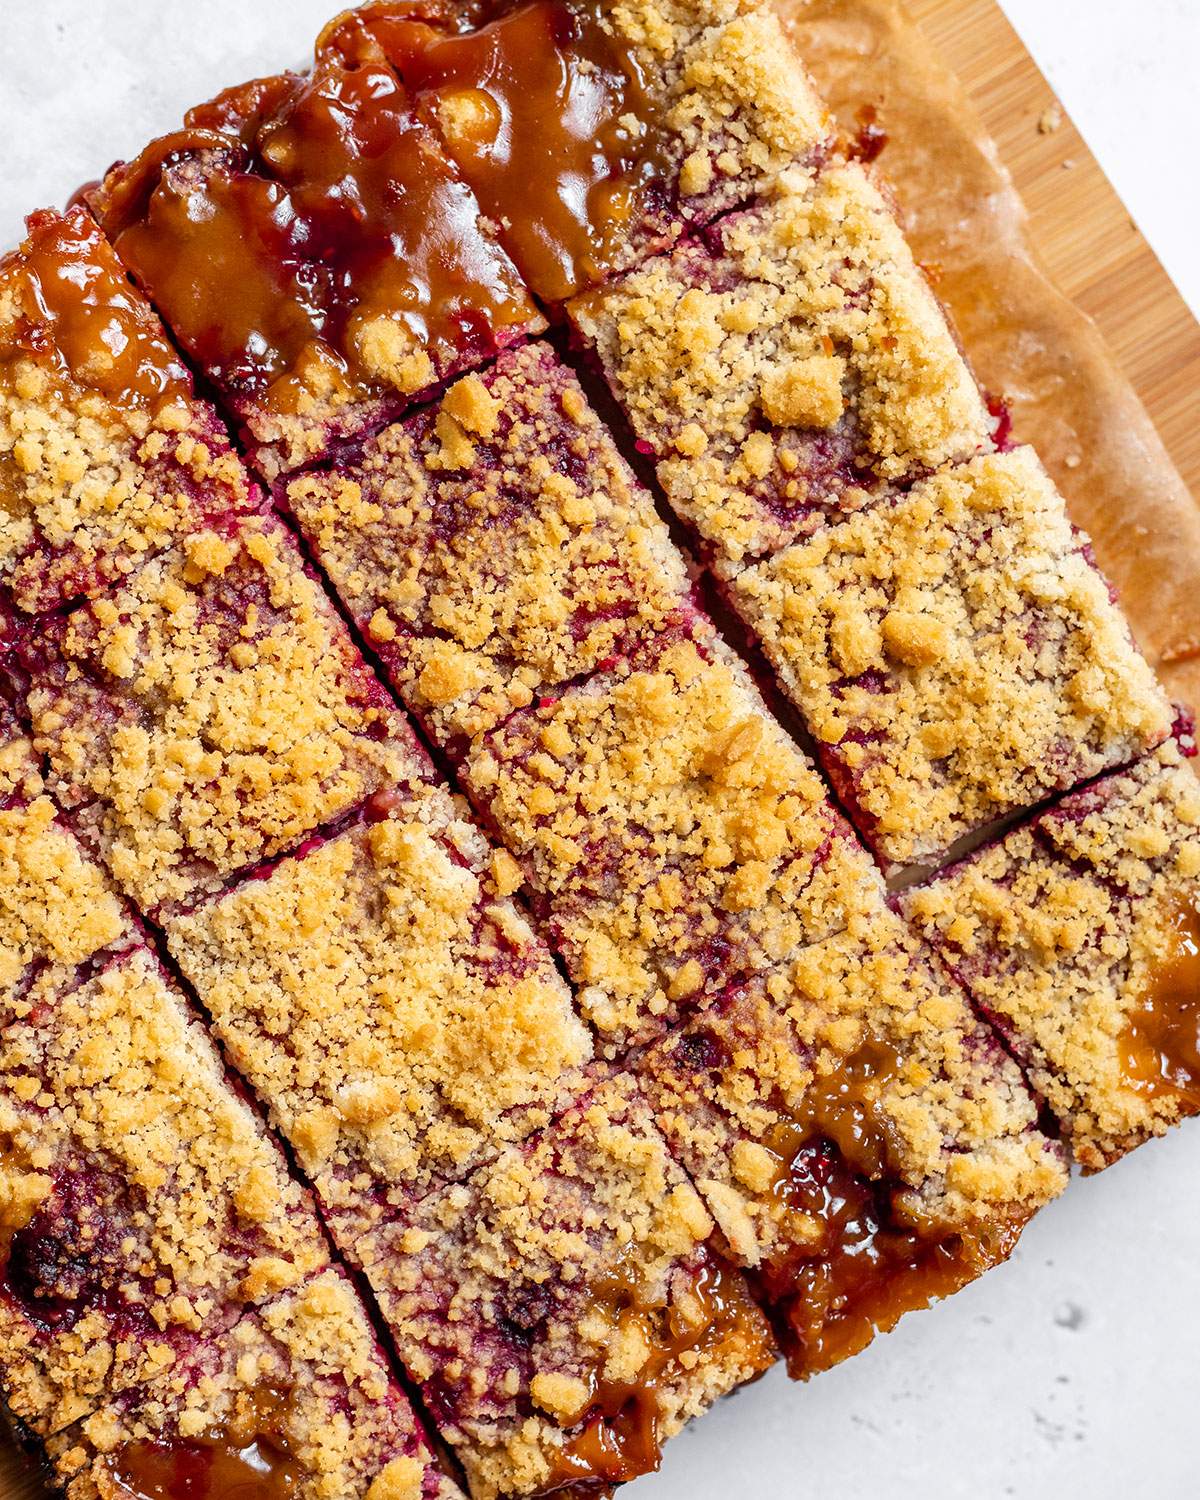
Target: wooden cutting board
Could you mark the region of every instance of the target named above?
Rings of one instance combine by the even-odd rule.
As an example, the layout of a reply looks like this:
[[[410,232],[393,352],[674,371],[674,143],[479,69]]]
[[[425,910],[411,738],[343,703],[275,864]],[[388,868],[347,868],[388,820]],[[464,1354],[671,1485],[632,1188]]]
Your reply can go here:
[[[1059,121],[1056,97],[994,0],[906,0],[906,7],[959,78],[994,139],[1028,207],[1033,245],[1063,292],[1098,323],[1122,369],[1146,405],[1176,465],[1193,494],[1200,494],[1200,424],[1195,419],[1200,388],[1200,328],[1066,115]],[[33,1467],[0,1432],[0,1500],[39,1500],[46,1493]]]

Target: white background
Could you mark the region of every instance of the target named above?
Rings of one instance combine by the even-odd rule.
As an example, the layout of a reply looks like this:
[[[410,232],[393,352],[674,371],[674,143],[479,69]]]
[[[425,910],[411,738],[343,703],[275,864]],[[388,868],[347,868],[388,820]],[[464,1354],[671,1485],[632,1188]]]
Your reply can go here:
[[[861,1357],[800,1389],[778,1373],[730,1400],[668,1447],[663,1471],[631,1492],[652,1500],[748,1500],[752,1497],[858,1500],[882,1495],[891,1500],[1126,1500],[1130,1496],[1193,1500],[1200,1489],[1200,1254],[1200,1123],[1148,1148],[1095,1180],[1079,1182],[1028,1230],[1014,1260],[933,1312],[913,1316]],[[334,0],[0,0],[0,247],[16,241],[27,209],[62,202],[76,186],[176,123],[184,107],[238,80],[299,62]],[[1200,0],[1005,0],[1008,12],[1182,290],[1200,309]]]

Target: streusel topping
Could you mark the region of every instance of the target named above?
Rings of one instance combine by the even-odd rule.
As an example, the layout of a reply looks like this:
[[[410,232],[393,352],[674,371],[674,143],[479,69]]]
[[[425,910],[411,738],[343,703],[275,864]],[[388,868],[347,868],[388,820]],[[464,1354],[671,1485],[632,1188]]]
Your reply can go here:
[[[991,447],[991,420],[942,314],[879,190],[858,166],[843,166],[790,182],[763,208],[733,216],[712,231],[708,244],[689,243],[570,305],[573,324],[595,351],[633,427],[657,458],[659,475],[673,505],[720,552],[735,559],[776,548],[811,526],[814,506],[857,507],[865,483],[906,478]]]
[[[736,602],[758,635],[816,739],[827,748],[830,771],[873,844],[895,865],[933,858],[971,829],[1132,758],[1169,734],[1174,714],[1086,551],[1087,543],[1070,525],[1062,499],[1032,450],[1023,448],[948,471],[816,532],[811,538],[750,569],[725,569]]]
[[[720,1266],[704,1247],[713,1224],[698,1195],[671,1157],[631,1079],[626,1075],[607,1084],[523,1151],[510,1148],[466,1183],[426,1200],[419,1223],[379,1245],[368,1270],[408,1367],[445,1417],[443,1431],[459,1450],[476,1495],[534,1495],[571,1479],[621,1479],[656,1465],[658,1444],[719,1396],[769,1365],[774,1355],[770,1333],[736,1273]]]
[[[365,1224],[399,1213],[435,1185],[459,1178],[504,1142],[544,1123],[591,1052],[590,1041],[547,951],[504,892],[511,888],[511,859],[488,850],[477,833],[454,816],[448,797],[431,789],[422,803],[414,799],[382,821],[357,828],[167,924],[169,946],[200,995],[237,1068],[250,1080],[353,1245]]]
[[[394,779],[424,776],[421,754],[280,523],[253,516],[229,528],[200,532],[140,570],[117,591],[49,627],[29,648],[36,743],[51,758],[53,790],[69,805],[80,806],[79,825],[99,844],[117,881],[147,910],[181,904],[245,866],[282,850]]]
[[[288,504],[404,696],[438,743],[456,752],[538,695],[588,673],[635,642],[684,623],[689,611],[686,567],[653,508],[574,378],[545,344],[532,344],[502,357],[489,372],[460,379],[435,409],[381,434],[353,467],[298,478],[288,488]]]
[[[629,664],[514,718],[481,745],[468,762],[468,780],[529,876],[533,894],[581,987],[581,1002],[600,1030],[616,1038],[656,1031],[708,989],[782,960],[800,945],[839,930],[876,882],[869,860],[844,833],[815,771],[767,711],[740,663],[716,642],[671,644],[647,665]]]
[[[45,1429],[76,1418],[81,1401],[151,1379],[173,1360],[172,1336],[227,1328],[243,1306],[280,1291],[328,1262],[327,1250],[305,1193],[288,1177],[284,1160],[232,1087],[211,1042],[147,950],[141,948],[111,964],[82,987],[32,1011],[0,1032],[0,1234],[4,1240],[7,1297],[0,1299],[0,1342],[10,1393],[22,1416]]]
[[[906,897],[905,910],[945,953],[976,999],[1011,1035],[1035,1083],[1063,1124],[1078,1160],[1098,1168],[1200,1107],[1195,1081],[1195,996],[1158,989],[1162,979],[1197,942],[1195,913],[1200,901],[1200,786],[1173,741],[1153,755],[1062,802],[1057,808]]]

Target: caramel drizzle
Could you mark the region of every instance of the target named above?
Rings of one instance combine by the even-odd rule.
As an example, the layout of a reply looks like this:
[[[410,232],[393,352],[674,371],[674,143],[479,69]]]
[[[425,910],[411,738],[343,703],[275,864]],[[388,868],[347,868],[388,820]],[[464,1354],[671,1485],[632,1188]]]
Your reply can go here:
[[[17,348],[17,359],[30,356],[49,367],[58,379],[97,392],[116,407],[156,410],[162,403],[191,393],[189,377],[151,314],[129,284],[90,216],[78,207],[63,215],[48,213],[31,216],[29,244],[0,265],[0,282],[11,279],[16,286],[21,318],[16,332],[8,336]],[[8,371],[0,366],[0,382],[9,383]]]
[[[198,1439],[127,1443],[105,1459],[116,1493],[131,1500],[294,1500],[301,1492],[302,1474],[286,1430],[290,1403],[288,1397],[269,1387],[254,1391],[230,1424],[215,1426]]]
[[[831,1075],[814,1080],[799,1110],[764,1143],[779,1165],[773,1194],[789,1218],[789,1246],[757,1275],[788,1329],[788,1366],[794,1377],[805,1378],[863,1350],[877,1333],[890,1330],[904,1314],[950,1294],[1011,1253],[1023,1225],[1015,1216],[970,1236],[922,1215],[913,1193],[886,1185],[898,1156],[898,1141],[883,1101],[902,1064],[899,1054],[888,1044],[871,1037]]]
[[[1122,1073],[1131,1088],[1148,1099],[1176,1101],[1190,1112],[1200,1110],[1200,909],[1191,901],[1181,901],[1168,915],[1167,955],[1156,966],[1135,1006],[1130,1010],[1119,1044]]]
[[[706,1260],[695,1276],[689,1298],[675,1300],[667,1310],[647,1303],[637,1280],[617,1275],[593,1290],[593,1302],[606,1311],[613,1326],[625,1330],[634,1324],[650,1352],[637,1375],[628,1381],[608,1378],[599,1362],[585,1373],[589,1395],[565,1425],[583,1429],[568,1438],[554,1456],[551,1476],[543,1494],[582,1484],[620,1484],[659,1468],[662,1441],[659,1393],[678,1377],[683,1356],[701,1357],[728,1346],[736,1350],[741,1365],[761,1372],[770,1367],[775,1357],[760,1314],[749,1300],[743,1279],[714,1260]]]
[[[529,0],[485,19],[475,7],[476,30],[457,30],[441,7],[386,0],[333,23],[318,42],[318,55],[386,59],[418,101],[487,214],[505,226],[505,242],[535,294],[556,302],[602,280],[614,263],[629,226],[667,196],[671,162],[660,97],[636,57],[603,27],[597,9],[581,0]]]

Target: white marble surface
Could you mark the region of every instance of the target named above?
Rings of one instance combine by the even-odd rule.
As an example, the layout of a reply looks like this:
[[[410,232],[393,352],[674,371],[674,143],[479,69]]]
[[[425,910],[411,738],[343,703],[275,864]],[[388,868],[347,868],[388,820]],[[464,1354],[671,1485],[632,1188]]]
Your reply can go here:
[[[860,1358],[799,1390],[777,1373],[722,1406],[669,1447],[663,1471],[633,1492],[651,1500],[739,1500],[749,1496],[909,1500],[1123,1500],[1131,1494],[1189,1500],[1198,1492],[1194,1446],[1200,1385],[1200,1126],[1191,1127],[1073,1190],[1030,1228],[1013,1262],[933,1312],[913,1317]],[[236,80],[298,61],[333,5],[320,0],[0,0],[0,246],[16,240],[27,208],[61,201],[81,182],[175,123],[183,107]],[[1007,9],[1185,294],[1200,308],[1200,136],[1195,92],[1200,59],[1200,0],[1006,0]]]

